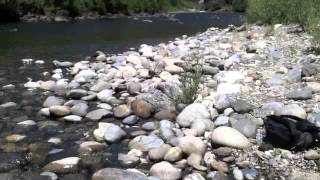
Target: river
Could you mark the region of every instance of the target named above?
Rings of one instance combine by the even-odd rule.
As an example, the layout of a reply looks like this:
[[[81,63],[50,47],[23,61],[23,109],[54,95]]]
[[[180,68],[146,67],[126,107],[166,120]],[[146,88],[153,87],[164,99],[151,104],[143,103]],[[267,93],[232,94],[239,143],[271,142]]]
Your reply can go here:
[[[73,144],[85,133],[93,130],[95,125],[91,123],[76,124],[72,126],[62,123],[57,123],[38,116],[37,111],[42,107],[43,97],[36,91],[29,91],[22,87],[29,77],[35,80],[45,79],[43,72],[53,70],[52,60],[69,61],[77,61],[84,60],[86,56],[94,55],[95,51],[100,50],[111,54],[123,52],[132,48],[137,48],[141,44],[147,44],[154,45],[162,42],[166,42],[183,35],[192,35],[204,31],[210,27],[217,27],[224,28],[231,24],[237,25],[241,25],[242,21],[242,14],[223,12],[218,13],[182,13],[174,15],[170,17],[157,17],[133,18],[129,17],[92,20],[86,20],[63,23],[48,22],[26,23],[0,24],[0,104],[13,101],[18,105],[9,111],[5,111],[0,108],[0,173],[16,170],[17,177],[24,176],[26,171],[31,172],[30,178],[34,177],[38,174],[40,166],[53,160],[78,154],[77,149],[78,145]],[[57,147],[50,147],[59,153],[50,154],[43,159],[39,158],[38,163],[31,163],[25,159],[26,147],[31,144],[40,143],[41,147],[45,146],[50,137],[59,137],[64,141]],[[102,156],[108,160],[109,165],[118,167],[115,157],[112,152],[121,152],[121,145],[113,145],[108,148],[109,151]],[[17,128],[16,123],[28,119],[32,119],[40,123],[40,130],[26,129]],[[17,144],[7,143],[3,138],[13,133],[24,134],[28,136],[27,140]],[[42,65],[32,64],[28,65],[21,63],[23,58],[31,58],[37,60],[44,60],[46,64]],[[100,158],[91,158],[88,163],[97,163],[98,168],[106,162],[100,162]],[[15,88],[4,89],[2,87],[11,83]],[[40,148],[39,153],[49,153],[44,150]],[[84,168],[85,173],[90,177],[90,172]],[[94,162],[98,159],[99,162]]]

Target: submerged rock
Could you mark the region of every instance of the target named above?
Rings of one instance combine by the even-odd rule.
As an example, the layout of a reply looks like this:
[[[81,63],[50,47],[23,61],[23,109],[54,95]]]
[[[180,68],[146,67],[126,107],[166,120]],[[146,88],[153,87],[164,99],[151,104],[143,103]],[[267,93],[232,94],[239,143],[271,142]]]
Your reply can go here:
[[[181,169],[175,168],[174,166],[167,162],[164,161],[153,165],[150,170],[150,174],[153,176],[158,177],[162,180],[177,180],[181,178],[182,174],[182,173]]]
[[[137,149],[144,152],[148,151],[153,148],[158,148],[163,144],[164,144],[163,140],[155,136],[140,136],[136,137],[132,140],[129,143],[129,149]]]
[[[43,170],[58,173],[68,173],[76,171],[78,169],[78,165],[80,161],[80,158],[76,157],[70,157],[66,158],[51,162],[45,166],[44,165]]]
[[[135,171],[124,170],[113,168],[104,168],[94,173],[92,177],[92,180],[114,180],[118,179],[125,180],[148,180],[147,176],[143,175],[145,174],[135,172]]]

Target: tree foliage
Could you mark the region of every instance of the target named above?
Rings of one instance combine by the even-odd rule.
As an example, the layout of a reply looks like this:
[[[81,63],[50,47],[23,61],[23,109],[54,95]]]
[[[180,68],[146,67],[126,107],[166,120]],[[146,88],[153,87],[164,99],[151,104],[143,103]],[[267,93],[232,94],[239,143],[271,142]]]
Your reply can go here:
[[[199,0],[0,0],[0,17],[7,17],[11,16],[16,17],[28,14],[50,15],[61,14],[67,14],[72,17],[85,15],[89,13],[95,13],[101,15],[105,15],[109,13],[117,13],[129,15],[139,13],[147,13],[151,14],[155,13],[164,12],[171,10],[177,10],[187,8],[199,8]],[[235,1],[234,5],[235,4],[242,4],[240,3],[245,0],[204,0],[204,6],[201,8],[208,10],[216,10],[226,5],[230,5]]]

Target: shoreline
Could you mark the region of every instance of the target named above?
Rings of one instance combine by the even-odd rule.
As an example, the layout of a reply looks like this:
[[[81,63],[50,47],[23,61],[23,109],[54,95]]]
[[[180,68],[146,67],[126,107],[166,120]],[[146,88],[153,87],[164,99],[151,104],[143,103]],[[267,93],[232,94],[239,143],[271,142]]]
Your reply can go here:
[[[240,12],[235,12],[229,9],[222,9],[214,11],[207,11],[192,9],[188,10],[182,10],[163,13],[150,14],[146,13],[136,14],[131,15],[119,14],[98,15],[96,16],[88,16],[68,17],[56,16],[36,15],[38,14],[25,15],[20,17],[20,21],[16,22],[3,22],[4,24],[7,23],[29,22],[69,22],[85,20],[94,20],[105,19],[122,18],[126,17],[127,18],[142,18],[163,17],[171,17],[177,14],[200,13],[238,13],[243,14]]]
[[[77,145],[70,145],[79,150],[79,154],[49,162],[45,159],[42,166],[42,171],[46,171],[62,176],[80,170],[85,165],[90,167],[97,165],[88,163],[83,157],[95,160],[95,153],[105,153],[106,147],[119,143],[123,145],[128,143],[129,152],[115,154],[122,167],[111,169],[104,165],[94,170],[94,174],[84,174],[93,180],[98,179],[109,178],[116,174],[123,179],[148,179],[147,176],[164,178],[180,179],[184,176],[191,179],[230,177],[238,179],[267,178],[275,178],[318,177],[316,164],[313,164],[314,158],[320,156],[317,148],[305,148],[308,153],[275,148],[261,144],[261,137],[265,136],[264,121],[268,113],[294,116],[312,121],[318,126],[320,121],[313,103],[319,102],[319,79],[312,69],[316,69],[318,56],[304,51],[311,46],[311,38],[303,32],[289,33],[297,27],[277,25],[270,31],[264,26],[250,26],[239,28],[230,27],[225,29],[210,28],[199,35],[178,37],[174,40],[154,46],[143,45],[136,51],[129,51],[114,55],[97,52],[97,57],[88,61],[74,62],[53,62],[56,67],[48,81],[26,83],[25,88],[40,89],[46,98],[39,112],[43,117],[57,123],[64,122],[68,128],[89,124]],[[185,104],[174,105],[169,96],[179,97],[181,78],[188,70],[188,64],[193,65],[199,61],[202,67],[203,75],[196,100],[189,105]],[[9,140],[14,143],[21,141],[21,136],[11,134]],[[196,59],[188,59],[192,53],[196,53]],[[41,120],[32,125],[39,127]],[[31,160],[36,155],[31,153]],[[302,90],[296,88],[298,84]],[[145,169],[139,166],[148,166]],[[137,169],[124,170],[138,167]]]

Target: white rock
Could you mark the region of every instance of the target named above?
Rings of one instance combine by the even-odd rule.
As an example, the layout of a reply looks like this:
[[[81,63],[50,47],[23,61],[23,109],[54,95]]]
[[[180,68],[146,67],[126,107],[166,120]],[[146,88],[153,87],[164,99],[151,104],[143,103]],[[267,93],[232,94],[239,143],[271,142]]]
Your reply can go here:
[[[92,70],[83,70],[81,71],[73,78],[77,81],[83,79],[86,81],[87,81],[97,76],[97,74]]]
[[[220,71],[219,73],[215,75],[215,79],[219,82],[232,83],[238,83],[244,80],[245,78],[244,74],[238,71]]]
[[[65,116],[64,119],[65,121],[74,122],[80,122],[82,119],[82,117],[75,115],[68,115],[70,116]]]
[[[50,172],[43,172],[39,174],[42,176],[46,176],[50,178],[52,180],[58,180],[58,175],[54,173]]]
[[[200,138],[191,136],[186,136],[178,139],[178,145],[183,152],[189,155],[192,154],[196,154],[203,155],[207,149],[207,147],[206,145]]]
[[[196,103],[195,103],[186,107],[178,116],[176,120],[177,123],[182,127],[190,127],[193,121],[197,120],[198,119],[211,119],[210,114],[206,106],[202,104]]]
[[[27,126],[32,126],[36,125],[36,122],[32,120],[27,120],[25,121],[24,121],[17,123],[18,125]]]
[[[182,174],[182,173],[181,169],[175,168],[174,166],[167,162],[164,161],[153,165],[150,170],[150,174],[153,176],[159,177],[162,180],[176,180],[181,178]]]
[[[250,146],[251,145],[249,141],[245,136],[235,129],[226,126],[222,126],[217,128],[213,131],[212,136],[211,138],[213,143],[226,146],[237,148],[246,148]]]
[[[236,94],[241,92],[241,86],[240,84],[224,83],[220,83],[217,88],[217,93],[220,94]]]
[[[105,102],[109,102],[112,98],[113,92],[114,94],[113,90],[107,89],[100,91],[97,95],[97,97],[100,101]]]
[[[297,104],[288,104],[290,105],[285,105],[282,109],[280,113],[280,115],[289,115],[298,117],[302,119],[306,119],[307,118],[307,114],[305,110]]]

